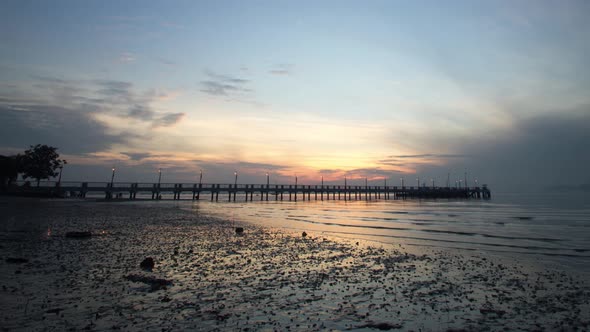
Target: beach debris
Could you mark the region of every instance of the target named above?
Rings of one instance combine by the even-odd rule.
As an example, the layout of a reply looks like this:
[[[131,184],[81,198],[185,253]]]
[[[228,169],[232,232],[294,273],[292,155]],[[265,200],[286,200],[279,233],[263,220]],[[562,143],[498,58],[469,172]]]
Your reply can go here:
[[[304,231],[303,233],[302,231],[302,237],[306,237],[307,235],[308,234]]]
[[[485,314],[483,315],[494,314],[500,317],[504,315],[506,312],[502,310],[497,310],[489,308],[481,308],[480,311],[480,313]]]
[[[145,270],[151,271],[154,267],[155,266],[154,259],[151,257],[147,257],[140,263],[140,267]]]
[[[150,285],[151,289],[151,291],[156,291],[162,289],[166,289],[166,285],[167,286],[173,285],[171,280],[157,278],[149,276],[146,276],[131,274],[124,277],[125,279],[133,282],[137,282],[144,283]]]
[[[384,322],[380,322],[382,323],[368,323],[357,327],[360,328],[369,328],[381,330],[385,330],[400,329],[404,326],[400,324],[392,324]]]
[[[502,316],[507,313],[503,310],[494,309],[491,303],[487,302],[479,310],[481,314],[486,315],[494,314],[498,316],[498,317],[502,317]]]
[[[242,227],[236,227],[235,230],[236,234],[243,234],[244,230],[244,228]]]
[[[18,258],[10,257],[6,259],[6,260],[7,263],[18,264],[26,263],[30,260],[23,258]]]
[[[53,313],[57,315],[62,311],[65,309],[61,308],[53,308],[55,309],[51,309],[44,311],[47,313]]]
[[[67,232],[66,234],[66,238],[89,238],[92,236],[91,232],[87,231],[74,231],[70,232]]]

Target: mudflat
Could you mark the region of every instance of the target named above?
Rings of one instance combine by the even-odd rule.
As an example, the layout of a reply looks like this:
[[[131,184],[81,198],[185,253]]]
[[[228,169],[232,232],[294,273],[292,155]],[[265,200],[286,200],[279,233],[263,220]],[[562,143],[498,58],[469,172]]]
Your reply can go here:
[[[586,329],[590,327],[590,286],[584,279],[558,271],[540,270],[481,253],[423,248],[407,248],[403,246],[337,238],[310,231],[303,233],[239,222],[229,221],[169,206],[161,207],[130,203],[0,198],[0,324],[3,330],[143,330],[147,331],[210,330],[398,330],[402,331],[489,330],[563,330]]]

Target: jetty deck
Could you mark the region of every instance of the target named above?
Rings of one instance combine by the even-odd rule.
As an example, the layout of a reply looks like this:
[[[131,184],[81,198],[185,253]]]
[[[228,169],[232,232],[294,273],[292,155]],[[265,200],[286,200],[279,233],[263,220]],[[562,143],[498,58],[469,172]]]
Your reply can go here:
[[[138,195],[156,200],[170,197],[174,200],[198,200],[207,199],[211,201],[234,201],[238,199],[244,201],[267,201],[271,200],[280,201],[287,200],[291,201],[330,200],[367,200],[417,198],[446,198],[487,199],[491,198],[491,192],[486,185],[471,187],[448,187],[376,186],[328,185],[241,184],[171,183],[83,182],[65,182],[45,181],[41,182],[39,187],[34,184],[27,185],[21,181],[16,183],[15,187],[23,190],[52,192],[60,196],[70,196],[84,198],[89,194],[104,194],[104,199],[125,198],[132,200],[137,199]]]

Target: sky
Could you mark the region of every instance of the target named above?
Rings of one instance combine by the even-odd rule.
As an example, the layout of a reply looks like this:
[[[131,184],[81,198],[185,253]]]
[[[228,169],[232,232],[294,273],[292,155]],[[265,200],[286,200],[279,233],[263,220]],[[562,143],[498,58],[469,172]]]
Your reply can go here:
[[[590,1],[197,1],[4,1],[0,5],[0,154],[20,153],[33,144],[52,144],[68,162],[63,174],[63,181],[110,181],[112,167],[116,168],[116,182],[155,182],[161,168],[163,182],[197,183],[201,171],[205,183],[233,183],[235,171],[241,183],[264,183],[268,172],[271,183],[318,184],[323,176],[326,183],[362,183],[399,185],[402,177],[409,184],[444,185],[467,178],[468,185],[481,184],[507,191],[589,183],[590,156]]]

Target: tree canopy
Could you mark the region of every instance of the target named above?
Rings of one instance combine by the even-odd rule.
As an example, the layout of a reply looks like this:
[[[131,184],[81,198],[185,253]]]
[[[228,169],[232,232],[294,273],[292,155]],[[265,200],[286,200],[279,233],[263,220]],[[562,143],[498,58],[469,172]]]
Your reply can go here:
[[[21,157],[20,155],[12,156],[5,156],[1,155],[0,158],[0,187],[3,188],[8,185],[17,178],[20,168],[19,162]]]
[[[59,153],[57,153],[57,148],[45,145],[38,144],[34,146],[30,146],[19,159],[20,168],[19,173],[22,173],[23,179],[32,178],[37,180],[38,185],[41,179],[47,179],[58,175],[57,170],[63,167],[67,163],[66,160],[59,159]]]

